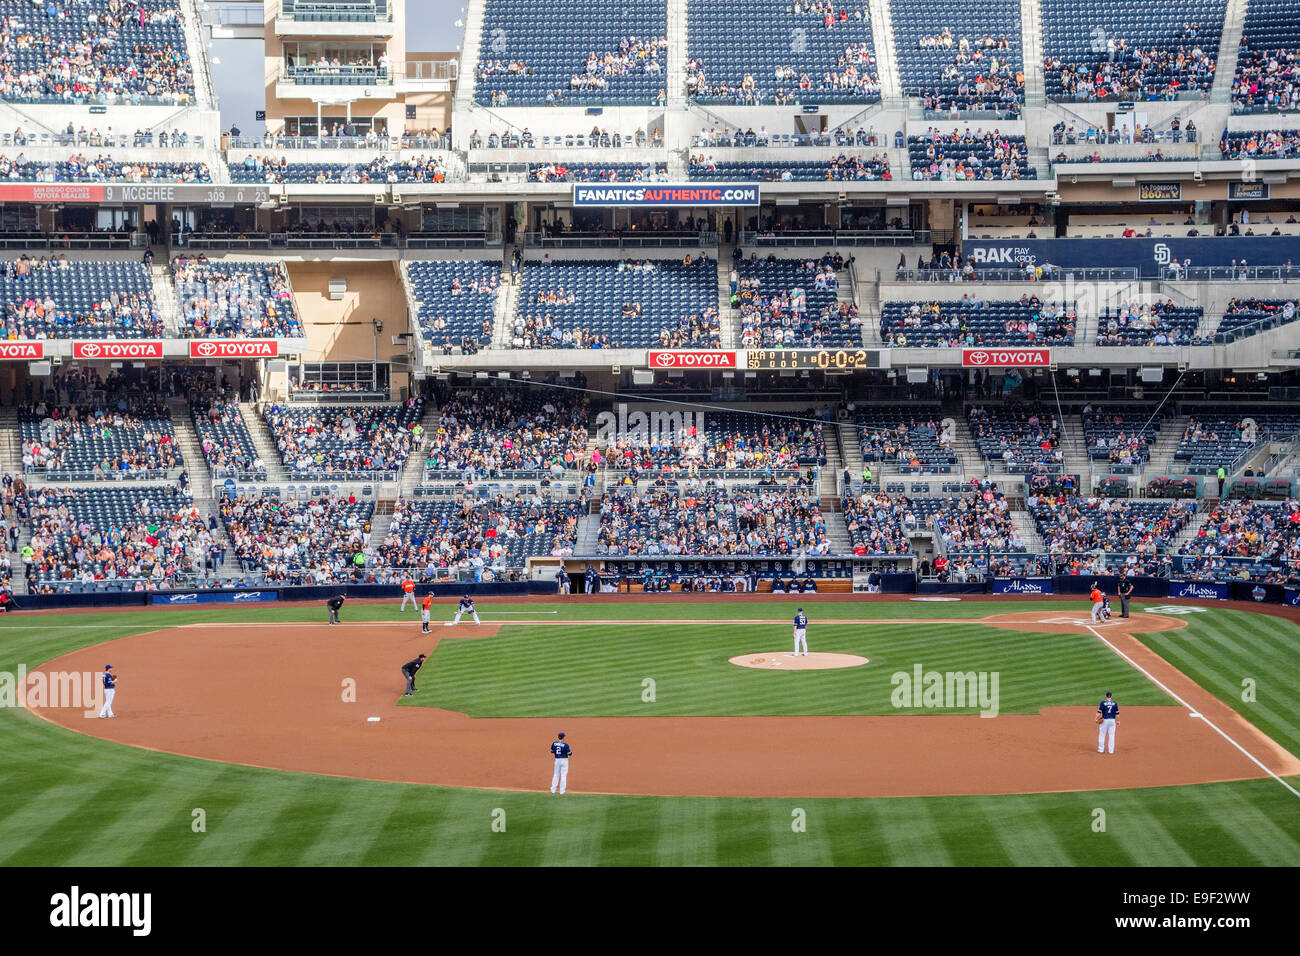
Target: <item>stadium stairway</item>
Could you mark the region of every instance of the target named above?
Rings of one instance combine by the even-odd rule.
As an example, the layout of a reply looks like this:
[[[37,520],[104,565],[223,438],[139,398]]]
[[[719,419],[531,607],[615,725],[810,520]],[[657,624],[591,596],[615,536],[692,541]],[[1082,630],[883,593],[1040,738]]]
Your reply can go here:
[[[687,0],[667,0],[668,48],[665,74],[667,101],[668,109],[679,110],[684,108],[686,99],[686,69],[688,42],[688,27]]]
[[[738,333],[739,313],[732,310],[730,303],[730,283],[731,257],[734,244],[727,245],[720,242],[717,263],[718,285],[718,302],[721,348],[726,349],[736,348],[740,338]]]
[[[961,478],[965,480],[986,475],[988,471],[988,464],[977,447],[967,419],[962,416],[956,416],[956,426],[953,430],[952,450],[957,456],[962,471]]]
[[[430,401],[426,406],[420,423],[424,430],[424,438],[421,443],[413,447],[404,464],[399,481],[399,497],[411,497],[416,489],[424,482],[425,472],[425,457],[422,452],[424,445],[436,430],[440,419],[440,413]]]
[[[1199,501],[1197,514],[1188,522],[1183,527],[1167,547],[1169,553],[1176,554],[1183,545],[1193,540],[1199,532],[1208,522],[1212,509],[1206,506],[1204,501]],[[1207,487],[1213,483],[1207,482]]]
[[[165,248],[161,265],[157,262],[151,266],[152,288],[155,304],[164,325],[165,333],[168,337],[179,337],[179,305],[170,269],[166,262]]]
[[[1173,458],[1179,446],[1181,438],[1188,423],[1188,416],[1178,415],[1163,421],[1155,443],[1150,449],[1150,459],[1146,467],[1146,473],[1153,476],[1169,474],[1173,463]]]
[[[1226,8],[1225,17],[1220,40],[1214,80],[1210,93],[1210,102],[1214,104],[1226,104],[1230,102],[1232,88],[1248,4],[1248,0],[1229,0]]]
[[[598,542],[600,523],[600,515],[597,513],[585,515],[579,520],[579,526],[574,545],[573,554],[577,556],[595,555]]]
[[[1009,514],[1017,529],[1024,540],[1026,551],[1031,554],[1046,553],[1046,548],[1044,542],[1034,523],[1031,515],[1021,507],[1011,507]]]
[[[855,480],[860,479],[863,467],[860,443],[858,439],[858,430],[855,424],[851,422],[840,422],[837,427],[841,459],[840,472],[847,468]]]
[[[841,452],[839,428],[835,428],[831,433],[825,443],[826,451],[826,464],[820,468],[819,473],[818,492],[824,503],[828,500],[837,502],[838,494],[837,480],[843,471],[843,457]],[[823,505],[823,511],[828,509]]]
[[[255,449],[266,465],[268,482],[280,482],[290,480],[277,447],[271,437],[257,404],[250,402],[240,402],[239,407]]]
[[[22,474],[22,447],[17,416],[17,408],[13,406],[0,407],[0,455],[2,455],[2,473],[17,475]]]
[[[190,408],[184,399],[176,398],[169,398],[167,404],[173,423],[175,442],[180,451],[184,461],[184,466],[190,477],[190,484],[195,500],[211,499],[213,495],[213,479],[210,467],[202,451],[202,447],[192,420]]]
[[[516,314],[519,285],[508,281],[508,272],[506,272],[506,281],[502,281],[498,287],[495,313],[493,320],[493,348],[508,349],[512,346],[511,327]]]
[[[1066,414],[1062,423],[1062,444],[1064,473],[1069,474],[1079,474],[1087,487],[1086,479],[1090,472],[1091,464],[1084,436],[1081,417],[1076,414]]]
[[[891,12],[888,0],[870,0],[869,9],[878,78],[881,86],[881,98],[884,103],[896,102],[904,96],[897,68]],[[902,168],[894,165],[894,169]]]
[[[1022,44],[1022,56],[1025,73],[1025,95],[1026,105],[1041,105],[1045,98],[1045,89],[1043,69],[1043,49],[1041,0],[1021,0]]]
[[[464,31],[461,56],[457,77],[453,109],[458,114],[467,113],[474,103],[477,77],[476,67],[482,42],[486,0],[467,0],[464,17]]]
[[[200,109],[216,111],[218,106],[211,74],[208,46],[204,40],[203,18],[199,8],[199,0],[181,0],[180,4],[183,14],[183,28],[186,44],[192,65],[196,104]],[[214,182],[217,168],[226,169],[218,157],[216,164],[209,160],[209,167],[214,173]]]

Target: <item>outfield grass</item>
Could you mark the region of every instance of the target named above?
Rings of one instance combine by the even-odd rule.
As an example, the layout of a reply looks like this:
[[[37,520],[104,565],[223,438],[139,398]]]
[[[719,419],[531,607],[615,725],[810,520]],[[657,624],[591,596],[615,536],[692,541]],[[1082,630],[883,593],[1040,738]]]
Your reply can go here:
[[[868,656],[869,665],[838,670],[778,672],[745,668],[729,663],[731,656],[766,651],[791,653],[789,624],[700,624],[598,626],[504,626],[494,638],[440,642],[421,673],[421,696],[401,700],[404,705],[448,708],[481,717],[577,716],[701,716],[899,714],[937,711],[893,707],[894,673],[905,672],[909,683],[917,663],[926,671],[998,672],[1000,713],[1036,713],[1045,706],[1094,704],[1110,689],[1129,706],[1177,703],[1090,635],[1050,635],[1010,631],[977,624],[838,624],[827,622],[809,628],[809,649]],[[655,702],[643,702],[643,680],[655,681]],[[941,711],[947,713],[976,713],[977,705]]]
[[[834,800],[675,798],[526,794],[403,785],[262,770],[150,752],[84,736],[43,721],[24,711],[0,710],[0,863],[8,865],[416,865],[697,864],[766,865],[828,864],[1095,865],[1293,865],[1300,856],[1300,815],[1295,797],[1271,780],[1172,788],[1037,795]],[[320,620],[319,611],[288,607],[208,612],[147,611],[138,613],[16,618],[0,622],[0,671],[35,665],[60,653],[138,631],[204,620]],[[813,618],[937,616],[936,610],[977,618],[1005,606],[829,605]],[[704,605],[598,607],[588,619],[628,612],[655,618],[703,616]],[[784,617],[777,605],[725,605],[718,610],[729,617]],[[396,608],[350,608],[345,619],[393,620]],[[206,833],[191,830],[196,807],[206,813]],[[1093,832],[1096,808],[1106,812],[1106,833]],[[796,809],[806,813],[806,833],[791,829]],[[492,832],[496,809],[505,813],[506,832]],[[1209,633],[1221,611],[1195,622]],[[1261,687],[1272,687],[1273,672],[1259,671]]]
[[[1187,614],[1188,626],[1184,629],[1139,636],[1144,643],[1290,751],[1300,757],[1300,627],[1290,621],[1262,614],[1228,610]],[[1247,690],[1246,680],[1253,681],[1254,701],[1242,699]]]

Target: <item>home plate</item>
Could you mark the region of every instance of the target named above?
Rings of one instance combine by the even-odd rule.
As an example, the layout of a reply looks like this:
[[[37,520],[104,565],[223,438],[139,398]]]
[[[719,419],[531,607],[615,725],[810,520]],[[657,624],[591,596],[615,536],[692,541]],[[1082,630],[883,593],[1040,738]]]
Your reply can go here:
[[[783,670],[815,670],[848,668],[861,666],[869,663],[869,658],[851,654],[813,652],[796,657],[787,652],[764,652],[757,654],[746,654],[731,658],[729,662],[739,666],[756,669]]]
[[[382,718],[378,716],[371,716],[367,718],[367,722],[379,722]]]

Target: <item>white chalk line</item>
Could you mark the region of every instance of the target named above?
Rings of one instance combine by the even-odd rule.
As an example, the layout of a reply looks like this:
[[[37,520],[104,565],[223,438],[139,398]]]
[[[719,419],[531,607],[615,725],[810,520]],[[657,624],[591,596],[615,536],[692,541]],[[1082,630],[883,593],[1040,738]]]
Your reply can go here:
[[[1225,732],[1147,670],[1109,641],[1090,624],[1087,629],[1114,652],[1182,705],[1187,708],[1191,717],[1198,718],[1215,731],[1256,765],[1279,783],[1295,796],[1300,799],[1300,793],[1285,780],[1268,767]]]

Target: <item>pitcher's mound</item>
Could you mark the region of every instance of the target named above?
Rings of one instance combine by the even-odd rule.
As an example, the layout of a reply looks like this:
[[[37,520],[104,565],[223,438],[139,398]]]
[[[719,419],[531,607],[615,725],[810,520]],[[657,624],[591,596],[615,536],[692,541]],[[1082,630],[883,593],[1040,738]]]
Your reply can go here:
[[[850,654],[810,652],[806,655],[795,657],[789,653],[770,652],[757,654],[747,654],[731,658],[730,663],[743,667],[774,670],[814,670],[847,668],[861,666],[870,662],[868,658]]]

